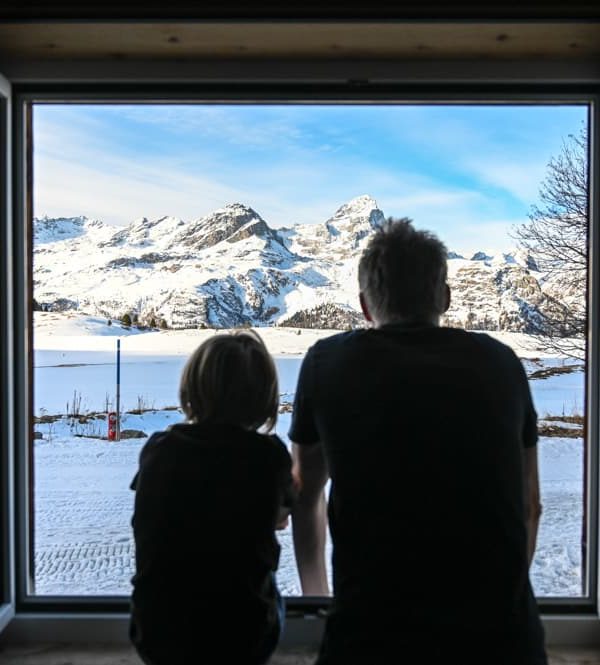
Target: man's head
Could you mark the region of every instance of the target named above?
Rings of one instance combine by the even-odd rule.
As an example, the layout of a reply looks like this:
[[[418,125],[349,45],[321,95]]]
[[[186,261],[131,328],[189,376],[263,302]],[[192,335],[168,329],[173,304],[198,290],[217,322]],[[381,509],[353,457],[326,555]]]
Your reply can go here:
[[[449,308],[449,290],[446,283],[447,271],[447,251],[445,245],[434,235],[426,231],[417,231],[409,218],[396,219],[391,218],[372,236],[360,260],[358,273],[361,302],[365,316],[377,325],[389,323],[438,323],[440,316]]]

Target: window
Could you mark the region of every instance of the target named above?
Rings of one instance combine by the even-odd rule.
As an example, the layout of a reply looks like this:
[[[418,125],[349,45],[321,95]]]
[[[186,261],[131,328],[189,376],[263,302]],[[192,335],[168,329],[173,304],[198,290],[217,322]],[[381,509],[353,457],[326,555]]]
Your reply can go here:
[[[445,323],[488,332],[511,344],[524,359],[541,420],[540,461],[544,512],[532,578],[538,596],[589,604],[595,577],[595,532],[589,527],[596,510],[595,480],[590,463],[597,455],[591,427],[583,431],[596,415],[588,408],[597,359],[583,336],[570,357],[529,337],[547,308],[571,307],[584,314],[589,305],[580,289],[566,303],[559,276],[550,280],[533,253],[517,248],[513,225],[522,227],[547,171],[547,158],[559,155],[569,135],[588,131],[589,100],[530,98],[496,106],[466,95],[461,104],[410,105],[397,94],[396,103],[347,98],[340,104],[241,105],[233,103],[177,106],[91,105],[85,95],[70,100],[32,93],[33,107],[34,224],[27,256],[32,256],[33,386],[31,457],[25,467],[30,489],[21,498],[31,508],[29,524],[21,524],[29,584],[22,588],[24,597],[127,595],[133,565],[129,526],[133,496],[128,488],[145,435],[182,417],[175,409],[178,375],[186,354],[215,327],[257,325],[279,361],[282,400],[279,432],[285,436],[301,353],[322,333],[318,328],[347,328],[361,324],[354,301],[356,258],[365,239],[365,225],[386,215],[415,217],[415,225],[437,231],[450,248],[450,278],[456,298]],[[122,441],[109,444],[107,414],[116,410],[116,339],[122,338],[120,396]],[[284,531],[280,582],[284,593],[299,594],[289,533]],[[214,213],[225,208],[211,241],[190,243],[191,224]],[[206,189],[201,202],[182,200],[182,192],[195,192],[199,181]],[[446,224],[449,214],[462,218],[460,230]],[[189,248],[201,253],[202,262],[191,257]],[[306,191],[317,201],[307,206]],[[133,170],[135,186],[126,182]],[[110,226],[133,220],[128,227]],[[243,158],[245,172],[236,171]]]
[[[13,450],[7,445],[1,445],[0,454],[0,632],[13,617],[15,604],[14,565],[14,527],[13,514],[14,502],[12,473],[13,465]],[[0,240],[2,256],[0,260],[0,282],[7,285],[12,283],[11,270],[11,244],[12,236],[10,226],[12,207],[10,169],[11,125],[11,93],[10,84],[0,75],[0,143],[5,149],[0,154]],[[0,402],[0,440],[5,443],[13,439],[12,418],[14,388],[12,384],[12,374],[9,359],[12,346],[12,333],[9,323],[12,304],[12,294],[7,292],[2,299],[2,308],[0,316],[0,365],[1,369]]]

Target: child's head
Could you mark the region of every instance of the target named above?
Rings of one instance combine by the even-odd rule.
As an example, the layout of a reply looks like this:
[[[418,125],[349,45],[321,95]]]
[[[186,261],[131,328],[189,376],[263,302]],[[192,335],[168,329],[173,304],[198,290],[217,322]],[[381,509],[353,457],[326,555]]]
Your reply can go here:
[[[233,334],[220,334],[210,338],[200,345],[187,361],[182,373],[179,392],[181,405],[185,414],[190,421],[198,423],[207,422],[237,425],[254,431],[264,424],[269,432],[276,423],[279,398],[277,376],[274,362],[261,339],[254,331],[244,331]]]

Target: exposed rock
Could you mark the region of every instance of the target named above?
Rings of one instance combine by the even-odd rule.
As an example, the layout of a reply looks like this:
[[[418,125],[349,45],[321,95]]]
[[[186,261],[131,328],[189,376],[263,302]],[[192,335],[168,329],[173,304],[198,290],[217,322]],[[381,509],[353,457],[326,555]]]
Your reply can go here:
[[[106,268],[111,269],[115,268],[130,267],[134,267],[138,264],[138,260],[134,258],[130,257],[120,257],[110,261],[106,264]]]
[[[139,257],[139,261],[143,263],[148,263],[152,264],[164,262],[171,260],[173,258],[170,254],[155,252],[150,252],[144,254]]]
[[[120,439],[132,439],[145,438],[149,435],[140,430],[132,429],[125,429],[120,431]]]
[[[61,312],[78,309],[78,302],[67,298],[58,298],[49,304],[50,311]]]

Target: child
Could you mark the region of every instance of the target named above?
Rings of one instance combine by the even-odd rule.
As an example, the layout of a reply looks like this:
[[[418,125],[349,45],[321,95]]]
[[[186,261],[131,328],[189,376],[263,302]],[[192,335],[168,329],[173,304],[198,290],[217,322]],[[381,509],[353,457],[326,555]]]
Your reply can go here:
[[[246,665],[266,663],[278,643],[283,619],[283,605],[274,580],[280,549],[273,531],[286,526],[293,495],[290,456],[280,438],[257,432],[263,428],[270,432],[276,421],[278,406],[278,385],[274,363],[258,334],[244,332],[236,335],[220,334],[205,341],[187,361],[181,377],[180,402],[188,421],[152,435],[140,453],[139,470],[131,485],[136,492],[133,528],[136,546],[136,573],[132,580],[133,587],[130,637],[143,661],[149,665],[200,665],[227,664]]]

